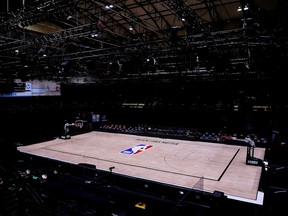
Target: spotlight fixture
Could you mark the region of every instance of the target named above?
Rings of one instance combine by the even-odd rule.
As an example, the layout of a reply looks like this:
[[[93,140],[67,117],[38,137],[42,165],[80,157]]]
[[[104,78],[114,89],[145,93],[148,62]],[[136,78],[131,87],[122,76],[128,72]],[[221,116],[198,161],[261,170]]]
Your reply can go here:
[[[237,11],[238,11],[241,12],[239,11],[245,10],[245,11],[249,9],[249,7],[247,3],[243,8],[242,10],[242,7],[240,6],[238,6]]]
[[[106,5],[105,3],[105,8],[108,9],[110,9],[114,7],[112,4],[108,3]]]
[[[43,180],[46,180],[47,178],[47,174],[42,174],[41,176]]]
[[[91,36],[92,38],[97,37],[100,35],[97,33],[92,33]]]

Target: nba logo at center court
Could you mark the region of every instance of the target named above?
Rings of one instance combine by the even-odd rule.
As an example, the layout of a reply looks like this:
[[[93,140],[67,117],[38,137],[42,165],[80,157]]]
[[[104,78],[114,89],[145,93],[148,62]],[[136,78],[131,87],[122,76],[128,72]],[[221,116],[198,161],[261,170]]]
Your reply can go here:
[[[154,146],[150,145],[144,144],[137,144],[139,145],[126,149],[121,151],[122,154],[128,154],[132,155],[137,154],[146,150]]]

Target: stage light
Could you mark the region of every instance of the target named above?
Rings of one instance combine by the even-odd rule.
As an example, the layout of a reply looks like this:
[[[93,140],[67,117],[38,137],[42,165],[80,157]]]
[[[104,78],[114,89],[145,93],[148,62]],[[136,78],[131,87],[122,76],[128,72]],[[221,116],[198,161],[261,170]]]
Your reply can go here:
[[[98,33],[93,33],[92,32],[91,37],[95,38],[93,37],[98,37]]]
[[[27,175],[28,175],[32,172],[28,169],[25,171]]]
[[[32,178],[32,179],[37,180],[38,178],[38,177],[33,175]]]
[[[246,4],[242,10],[242,7],[240,6],[238,6],[237,11],[239,11],[239,12],[243,10],[245,10],[245,11],[249,9],[248,5]]]
[[[114,7],[112,4],[108,3],[109,4],[105,4],[105,8],[108,9],[110,9]]]
[[[46,180],[47,179],[47,175],[46,174],[42,174],[41,176],[43,180]]]

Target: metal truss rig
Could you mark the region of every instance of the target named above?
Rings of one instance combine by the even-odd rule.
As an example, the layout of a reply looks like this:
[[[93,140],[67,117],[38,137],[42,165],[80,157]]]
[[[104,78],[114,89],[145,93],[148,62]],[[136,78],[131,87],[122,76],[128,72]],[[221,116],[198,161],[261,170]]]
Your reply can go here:
[[[9,31],[9,34],[0,37],[0,55],[8,61],[1,62],[2,71],[12,72],[22,68],[26,62],[19,56],[15,56],[15,50],[25,50],[27,55],[28,61],[32,62],[31,68],[37,68],[40,70],[50,64],[57,65],[62,65],[64,61],[72,62],[72,64],[81,62],[82,65],[91,60],[101,63],[109,63],[114,61],[129,62],[133,56],[139,56],[143,59],[148,58],[152,56],[159,59],[166,59],[164,64],[177,64],[177,59],[173,57],[177,55],[183,56],[185,53],[190,57],[195,53],[202,49],[207,49],[220,53],[226,50],[236,49],[241,50],[253,49],[264,46],[271,47],[287,47],[285,38],[276,38],[271,35],[263,35],[256,33],[248,27],[237,29],[218,31],[213,31],[208,24],[200,17],[182,0],[166,0],[161,2],[165,4],[180,18],[182,17],[190,21],[185,24],[194,29],[195,34],[184,36],[178,36],[171,39],[168,35],[160,36],[156,39],[147,41],[143,40],[124,40],[116,43],[106,38],[91,38],[91,33],[94,32],[102,31],[103,35],[110,35],[119,36],[113,26],[122,21],[116,21],[107,11],[105,15],[108,21],[115,24],[107,25],[105,29],[100,30],[97,24],[100,19],[99,12],[99,7],[103,7],[106,1],[89,1],[83,0],[73,1],[56,0],[52,1],[38,1],[36,7],[27,5],[17,12],[8,14],[6,17],[1,18],[0,26],[2,31]],[[55,33],[37,34],[27,31],[24,27],[38,22],[49,17],[59,18],[75,11],[83,18],[77,20],[78,24],[67,27]],[[136,25],[141,26],[142,31],[136,32],[140,35],[149,32],[157,34],[163,30],[160,27],[156,32],[146,21],[136,17],[127,9],[122,1],[119,1],[122,5],[113,10],[126,22],[132,25],[136,30]],[[48,47],[50,52],[46,58],[37,58],[37,65],[33,65],[33,61],[43,47]],[[237,57],[237,61],[243,58],[249,58],[249,53],[246,52],[247,55]],[[135,1],[136,6],[141,6],[140,1]],[[123,27],[119,26],[128,37],[129,31],[124,32]]]
[[[196,13],[192,8],[187,5],[186,1],[180,0],[165,0],[161,2],[163,2],[171,8],[177,14],[179,18],[184,19],[186,24],[187,25],[191,28],[192,28],[195,33],[201,33],[211,31],[211,26]]]

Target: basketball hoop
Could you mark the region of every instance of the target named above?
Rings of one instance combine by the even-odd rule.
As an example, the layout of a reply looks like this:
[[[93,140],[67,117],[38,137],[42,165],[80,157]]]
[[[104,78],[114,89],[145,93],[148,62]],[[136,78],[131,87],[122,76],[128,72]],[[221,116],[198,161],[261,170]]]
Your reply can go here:
[[[76,120],[74,124],[75,124],[75,127],[77,127],[81,129],[83,126],[83,120]]]

